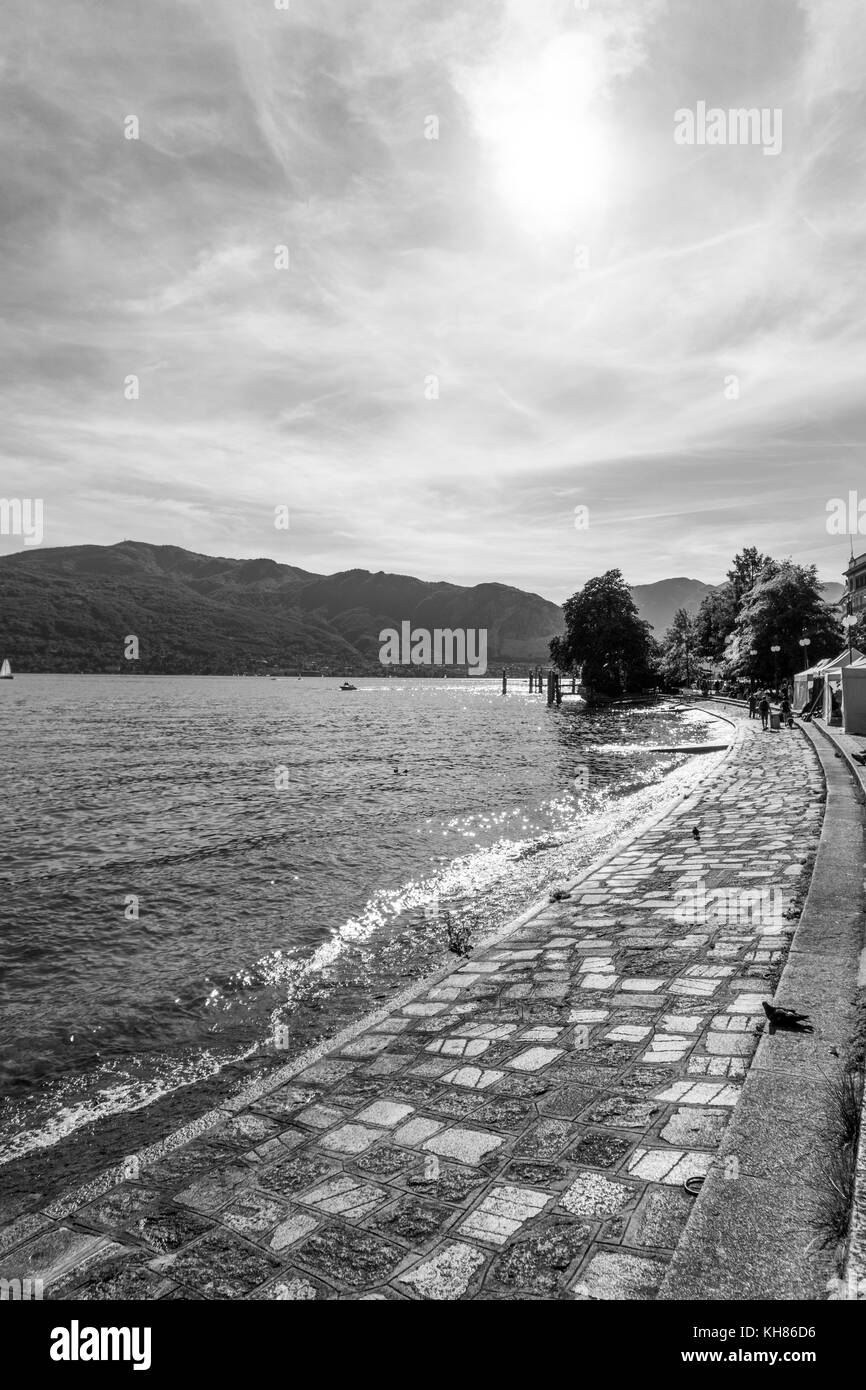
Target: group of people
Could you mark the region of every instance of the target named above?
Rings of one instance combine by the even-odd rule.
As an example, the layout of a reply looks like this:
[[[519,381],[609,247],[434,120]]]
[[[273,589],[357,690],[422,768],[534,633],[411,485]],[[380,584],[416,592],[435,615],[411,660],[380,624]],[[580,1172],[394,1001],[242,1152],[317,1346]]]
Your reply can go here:
[[[790,729],[794,727],[793,715],[786,686],[780,696],[775,692],[764,690],[750,693],[748,698],[749,706],[749,717],[753,718],[760,714],[762,725],[762,730],[766,730],[769,726],[771,710],[771,702],[775,699],[779,699],[779,709],[781,725]]]

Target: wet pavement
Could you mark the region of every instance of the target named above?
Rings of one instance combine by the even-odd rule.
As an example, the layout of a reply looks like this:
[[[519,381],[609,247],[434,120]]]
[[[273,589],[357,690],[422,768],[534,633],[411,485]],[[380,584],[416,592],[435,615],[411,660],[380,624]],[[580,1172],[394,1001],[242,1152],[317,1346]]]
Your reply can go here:
[[[370,1299],[654,1299],[736,1103],[794,927],[821,826],[823,782],[815,752],[799,733],[768,733],[740,720],[734,745],[698,791],[539,913],[283,1083],[225,1109],[218,1123],[181,1147],[127,1163],[126,1176],[40,1207],[7,1209],[0,1215],[0,1279],[43,1279],[45,1298]]]

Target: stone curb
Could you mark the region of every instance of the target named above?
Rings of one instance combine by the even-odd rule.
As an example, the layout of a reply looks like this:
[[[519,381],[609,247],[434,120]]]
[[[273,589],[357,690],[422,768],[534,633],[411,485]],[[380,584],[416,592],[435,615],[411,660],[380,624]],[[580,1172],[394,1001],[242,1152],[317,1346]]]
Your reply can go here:
[[[866,1093],[864,1096],[855,1177],[855,1192],[843,1279],[847,1297],[866,1296]],[[848,737],[835,728],[831,729],[820,723],[814,725],[842,756],[859,786],[861,796],[866,802],[866,768],[852,759]],[[859,958],[858,982],[861,992],[866,988],[866,943]]]

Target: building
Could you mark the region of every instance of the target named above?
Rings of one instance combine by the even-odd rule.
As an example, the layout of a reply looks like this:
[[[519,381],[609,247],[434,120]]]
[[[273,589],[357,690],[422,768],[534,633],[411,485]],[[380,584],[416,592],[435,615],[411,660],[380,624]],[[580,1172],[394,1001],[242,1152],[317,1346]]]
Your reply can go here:
[[[852,556],[848,567],[844,574],[846,589],[840,601],[840,605],[845,611],[849,598],[851,602],[851,611],[856,614],[866,608],[866,553],[858,557]]]

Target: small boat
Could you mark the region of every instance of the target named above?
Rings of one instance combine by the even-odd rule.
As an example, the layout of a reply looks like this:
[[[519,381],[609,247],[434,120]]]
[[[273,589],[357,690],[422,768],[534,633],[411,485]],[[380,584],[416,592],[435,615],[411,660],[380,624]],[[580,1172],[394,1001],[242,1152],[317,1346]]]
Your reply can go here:
[[[357,689],[356,686],[346,681],[338,688],[342,691],[353,691]]]
[[[8,659],[4,659],[0,668],[0,679],[12,680],[14,677]]]

